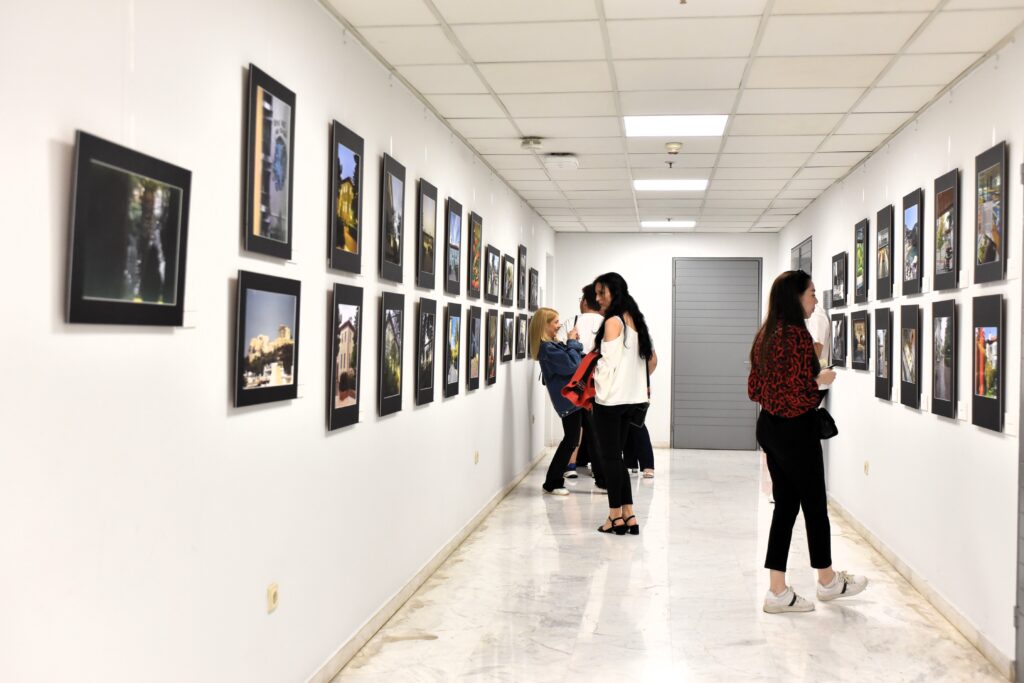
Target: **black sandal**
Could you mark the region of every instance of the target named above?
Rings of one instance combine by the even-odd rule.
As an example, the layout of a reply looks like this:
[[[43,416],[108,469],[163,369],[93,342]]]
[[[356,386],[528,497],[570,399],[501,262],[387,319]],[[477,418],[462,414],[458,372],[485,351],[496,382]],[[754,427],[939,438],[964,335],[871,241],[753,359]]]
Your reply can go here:
[[[598,532],[603,533],[614,533],[618,535],[624,535],[626,532],[625,524],[616,526],[613,522],[622,520],[621,516],[613,519],[609,516],[607,519],[611,524],[609,528],[603,528],[603,524],[597,528]]]
[[[636,519],[635,515],[631,515],[624,519],[624,526],[627,530],[629,534],[634,535],[639,535],[640,531],[639,525],[638,523],[631,526],[627,524],[630,519]]]

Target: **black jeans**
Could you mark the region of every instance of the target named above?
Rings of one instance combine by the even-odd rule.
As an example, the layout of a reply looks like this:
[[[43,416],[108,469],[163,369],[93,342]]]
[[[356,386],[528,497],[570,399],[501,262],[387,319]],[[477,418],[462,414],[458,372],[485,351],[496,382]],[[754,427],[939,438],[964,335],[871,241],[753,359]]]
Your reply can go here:
[[[646,424],[639,428],[633,427],[629,431],[624,450],[624,457],[627,467],[641,470],[654,469],[654,460],[653,449],[649,433]]]
[[[803,509],[811,564],[812,568],[823,569],[832,566],[829,523],[821,443],[818,436],[817,419],[813,410],[795,418],[777,417],[762,410],[757,422],[756,439],[766,453],[768,467],[772,480],[775,505],[769,536],[765,568],[785,572],[793,528],[799,511]]]
[[[606,483],[602,459],[597,457],[598,449],[596,442],[596,435],[592,411],[582,410],[582,431],[583,435],[580,443],[576,461],[577,467],[589,465],[596,484],[604,487]]]
[[[549,466],[543,486],[546,490],[550,491],[564,486],[564,479],[563,475],[566,470],[573,451],[579,443],[581,430],[582,410],[578,410],[561,418],[564,435],[556,450]]]
[[[609,508],[616,508],[633,503],[630,478],[622,454],[630,429],[629,416],[635,406],[633,404],[609,406],[594,403],[593,415],[597,436],[597,444],[604,469],[608,492]]]

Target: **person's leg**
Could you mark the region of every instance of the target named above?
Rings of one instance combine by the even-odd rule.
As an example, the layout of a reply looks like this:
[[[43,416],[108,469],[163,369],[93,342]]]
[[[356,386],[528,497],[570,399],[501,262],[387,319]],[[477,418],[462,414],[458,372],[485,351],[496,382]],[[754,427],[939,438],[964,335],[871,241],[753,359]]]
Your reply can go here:
[[[589,440],[587,433],[588,425],[592,423],[592,416],[590,411],[586,410],[581,410],[582,416],[582,426],[583,434],[579,448],[575,457],[575,462],[578,468],[591,466],[591,461],[597,459],[591,456]]]
[[[634,430],[633,440],[637,445],[637,450],[639,466],[644,473],[645,477],[653,476],[654,468],[654,457],[652,444],[647,426],[645,425]]]
[[[793,528],[799,509],[799,494],[787,467],[789,443],[785,436],[787,420],[773,417],[762,412],[759,418],[757,433],[758,441],[766,453],[767,464],[772,481],[775,503],[769,535],[765,564],[765,568],[770,569],[770,587],[773,593],[779,594],[785,590],[785,575]]]
[[[608,516],[612,520],[619,520],[616,525],[621,527],[622,507],[621,493],[623,480],[629,480],[621,453],[620,417],[622,412],[615,406],[602,406],[594,403],[594,422],[598,452],[593,455],[601,458],[608,486],[609,512]],[[613,523],[606,520],[601,528],[607,528]]]
[[[817,422],[812,412],[794,420],[794,452],[801,466],[797,471],[796,483],[801,507],[803,511],[811,566],[817,570],[820,584],[828,584],[833,580],[835,573],[832,568],[830,524],[828,517],[826,491],[821,443],[817,433]]]
[[[563,474],[566,470],[569,457],[579,442],[580,430],[580,419],[579,410],[562,418],[563,438],[556,450],[548,469],[543,487],[549,492],[564,487]]]
[[[595,425],[593,411],[582,410],[582,428],[583,436],[580,448],[581,453],[586,449],[590,462],[590,467],[595,481],[595,485],[599,488],[607,488],[607,484],[603,459],[600,454]]]
[[[636,440],[635,434],[636,430],[631,428],[624,430],[626,433],[624,440],[623,447],[623,460],[628,470],[635,470],[639,468]]]

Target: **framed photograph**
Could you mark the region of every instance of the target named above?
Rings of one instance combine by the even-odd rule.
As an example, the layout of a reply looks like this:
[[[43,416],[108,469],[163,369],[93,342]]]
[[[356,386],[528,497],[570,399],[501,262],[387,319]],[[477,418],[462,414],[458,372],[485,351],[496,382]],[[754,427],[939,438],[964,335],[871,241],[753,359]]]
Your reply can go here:
[[[328,385],[328,429],[333,430],[357,423],[359,416],[359,400],[361,335],[363,288],[338,284],[333,287],[331,338],[329,346],[330,354]]]
[[[935,222],[933,268],[933,276],[934,287],[936,291],[954,289],[958,286],[959,266],[959,240],[960,226],[959,189],[960,179],[958,168],[934,180],[934,210]]]
[[[70,253],[67,287],[67,319],[69,323],[96,323],[180,326],[183,320],[191,172],[184,169],[78,130],[76,138],[70,231]]]
[[[995,281],[1005,279],[1007,250],[1006,243],[1007,208],[1006,176],[1008,165],[1007,145],[1004,141],[976,157],[975,167],[976,177],[976,205],[974,259],[975,271],[974,281],[978,283]]]
[[[483,248],[482,235],[482,217],[472,211],[469,215],[470,229],[468,237],[468,246],[469,258],[467,264],[467,294],[469,298],[479,299],[481,294],[481,282],[484,276]]]
[[[867,311],[853,311],[850,316],[850,354],[851,368],[855,370],[869,370],[870,350],[872,341],[871,334],[870,318]]]
[[[845,367],[847,360],[847,314],[840,313],[831,315],[831,360],[833,365],[837,367]]]
[[[404,318],[404,294],[384,292],[381,297],[378,372],[378,415],[385,416],[401,410],[402,398],[402,369]]]
[[[364,140],[338,122],[333,120],[331,128],[330,157],[331,161],[331,186],[329,194],[329,263],[331,268],[357,274],[361,272],[362,216],[362,180]]]
[[[237,285],[236,361],[235,366],[235,406],[238,407],[296,398],[298,382],[300,292],[301,285],[299,281],[239,270]]]
[[[903,258],[902,295],[922,293],[923,268],[923,245],[921,228],[923,216],[923,190],[918,189],[903,197]]]
[[[893,237],[894,207],[890,204],[876,213],[876,271],[877,275],[876,284],[877,298],[881,300],[892,298],[894,278],[893,267]]]
[[[848,256],[847,252],[842,252],[832,257],[832,307],[841,307],[846,305],[847,289],[847,270]]]
[[[496,304],[499,300],[501,273],[500,252],[491,245],[487,245],[485,257],[486,261],[484,291],[484,299],[489,302]]]
[[[474,390],[479,389],[481,369],[481,350],[483,346],[483,332],[481,324],[481,308],[473,306],[468,308],[466,331],[466,358],[467,368],[466,372],[467,382],[467,390]]]
[[[437,204],[437,189],[424,179],[419,179],[419,186],[417,225],[417,234],[416,285],[422,288],[431,289],[435,288],[436,252],[436,226]]]
[[[869,222],[866,218],[855,225],[855,294],[854,303],[864,303],[868,302],[869,282],[869,257],[867,253],[869,236]]]
[[[436,300],[421,298],[418,305],[417,327],[416,368],[416,388],[415,397],[417,406],[432,402],[434,398],[434,388],[436,337]]]
[[[956,302],[952,299],[932,303],[932,354],[933,372],[931,409],[934,414],[955,419],[957,413],[958,388],[957,383],[958,359],[957,346],[957,321]]]
[[[246,159],[246,191],[244,217],[244,246],[246,250],[291,260],[293,230],[292,222],[293,175],[295,152],[295,116],[296,94],[250,63],[248,74],[248,105]]]
[[[514,301],[515,271],[515,260],[511,255],[505,254],[502,258],[501,302],[503,306],[512,306]]]
[[[973,298],[972,358],[972,424],[996,431],[1003,431],[1004,375],[1002,360],[1005,356],[1002,343],[1004,316],[1002,295],[991,295]]]
[[[536,269],[530,268],[528,272],[529,274],[529,299],[528,310],[532,312],[537,310],[539,307],[539,274]]]
[[[384,153],[382,167],[381,203],[379,241],[380,251],[379,272],[380,278],[399,283],[403,282],[403,251],[405,182],[406,168]]]
[[[527,248],[523,245],[519,245],[518,250],[517,275],[517,308],[522,309],[526,309],[527,305]]]
[[[903,405],[919,409],[920,403],[921,385],[919,371],[921,353],[920,334],[921,330],[920,317],[920,308],[916,305],[906,305],[901,307],[901,318],[899,342],[900,346],[900,400]]]
[[[516,332],[515,359],[525,359],[527,354],[528,336],[528,315],[524,313],[516,315]]]
[[[449,196],[446,203],[446,220],[445,289],[446,293],[459,296],[461,288],[461,254],[462,208],[461,204]]]
[[[875,397],[891,401],[892,385],[892,318],[890,309],[886,308],[875,309],[875,332],[874,339],[875,361]]]
[[[514,322],[515,314],[512,312],[503,312],[501,322],[501,362],[507,362],[513,360],[514,328]]]
[[[486,315],[486,365],[485,369],[486,375],[486,385],[493,385],[496,381],[496,376],[498,357],[498,310],[487,310]]]
[[[450,303],[446,307],[446,340],[443,375],[444,379],[444,397],[456,396],[459,392],[460,366],[460,346],[462,330],[462,309],[460,304]]]

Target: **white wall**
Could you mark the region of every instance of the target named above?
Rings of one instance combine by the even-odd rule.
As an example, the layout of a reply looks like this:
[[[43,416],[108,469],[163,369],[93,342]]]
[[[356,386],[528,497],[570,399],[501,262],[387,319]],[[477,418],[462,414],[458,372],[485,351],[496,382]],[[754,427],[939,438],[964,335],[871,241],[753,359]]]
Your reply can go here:
[[[1024,94],[1018,85],[1024,69],[1024,45],[1017,41],[971,74],[847,179],[825,193],[784,230],[780,239],[779,262],[788,263],[790,247],[813,235],[813,267],[819,291],[829,288],[831,256],[842,251],[853,253],[855,222],[870,217],[872,242],[876,234],[876,212],[891,202],[896,207],[896,236],[901,235],[902,197],[918,187],[924,188],[924,294],[902,297],[897,275],[894,300],[878,303],[872,278],[869,305],[849,305],[843,311],[889,307],[899,321],[899,306],[917,303],[922,309],[922,410],[913,410],[899,404],[899,381],[895,382],[892,403],[875,399],[873,373],[841,368],[830,401],[842,433],[829,446],[829,487],[833,496],[960,612],[1010,660],[1014,657],[1013,607],[1016,565],[1018,421],[1020,387],[1021,271],[1021,179],[1018,171],[1024,149]],[[972,249],[974,225],[974,157],[1002,139],[1009,144],[1008,277],[1004,282],[973,286]],[[1004,335],[1006,432],[1000,434],[971,425],[971,300],[975,296],[999,293],[1006,297],[1006,331]],[[959,304],[959,419],[951,420],[931,415],[931,302],[953,298]],[[961,169],[960,290],[934,293],[932,280],[934,237],[934,179],[953,168]]]
[[[563,317],[577,312],[581,288],[602,273],[614,270],[623,276],[644,314],[659,354],[659,368],[651,377],[652,402],[647,421],[653,444],[667,447],[670,441],[672,317],[673,257],[757,257],[762,259],[762,293],[765,298],[771,282],[778,273],[778,243],[776,234],[706,234],[694,233],[672,234],[626,234],[558,233],[556,237],[556,288],[553,303]],[[559,429],[554,429],[556,438],[560,436]]]
[[[105,0],[97,2],[6,3],[0,12],[0,90],[8,94],[0,183],[7,248],[0,252],[0,312],[9,340],[0,408],[0,584],[5,588],[0,620],[0,681],[304,681],[542,449],[541,419],[531,428],[530,409],[549,409],[528,360],[500,365],[498,384],[473,393],[416,407],[410,390],[414,349],[406,343],[404,410],[383,420],[376,417],[376,333],[371,324],[363,332],[361,423],[329,435],[325,430],[327,295],[334,281],[363,286],[366,320],[377,321],[380,290],[405,292],[408,339],[416,300],[426,294],[443,304],[452,298],[413,287],[413,220],[407,223],[405,286],[380,282],[376,276],[380,154],[389,150],[408,170],[407,216],[414,216],[414,181],[421,176],[484,217],[485,240],[512,254],[521,242],[544,279],[545,255],[555,250],[551,230],[313,0],[230,2]],[[68,325],[63,320],[72,148],[76,127],[185,167],[193,172],[185,329]],[[251,61],[297,93],[293,264],[247,254],[239,249],[246,65]],[[232,408],[234,274],[241,268],[302,280],[300,399],[247,409]],[[363,275],[355,278],[325,269],[328,125],[335,117],[366,139]],[[281,606],[268,617],[264,591],[272,580],[280,584]]]

